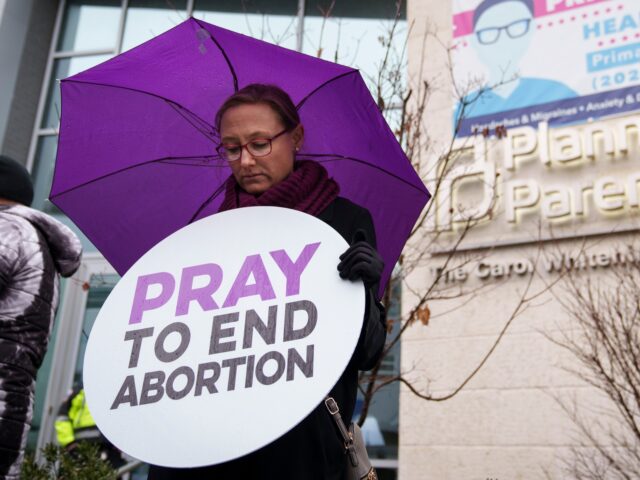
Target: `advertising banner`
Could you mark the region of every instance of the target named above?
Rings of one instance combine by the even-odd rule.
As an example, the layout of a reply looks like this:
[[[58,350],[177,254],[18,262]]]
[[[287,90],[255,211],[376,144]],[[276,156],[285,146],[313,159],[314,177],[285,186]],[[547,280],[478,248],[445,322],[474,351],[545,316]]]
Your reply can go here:
[[[457,85],[463,89],[464,101],[454,105],[454,125],[462,137],[503,126],[507,128],[538,125],[541,121],[552,125],[578,123],[611,115],[637,111],[640,106],[640,3],[636,0],[453,0],[453,72]]]
[[[362,324],[365,297],[363,283],[341,280],[337,271],[338,256],[349,246],[335,230],[316,218],[293,210],[271,207],[253,207],[229,211],[202,219],[169,236],[144,255],[124,276],[107,299],[96,320],[89,339],[84,362],[84,382],[89,408],[99,428],[115,446],[132,456],[153,464],[174,467],[195,467],[223,462],[245,455],[277,439],[305,418],[323,399],[343,373],[356,346]]]

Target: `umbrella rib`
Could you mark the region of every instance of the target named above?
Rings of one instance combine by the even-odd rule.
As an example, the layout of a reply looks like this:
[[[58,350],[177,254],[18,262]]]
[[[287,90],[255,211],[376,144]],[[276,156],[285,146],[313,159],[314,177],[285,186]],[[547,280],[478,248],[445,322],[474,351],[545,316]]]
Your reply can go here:
[[[236,73],[230,60],[225,51],[222,47],[210,32],[201,24],[199,20],[192,17],[193,20],[199,25],[201,29],[208,33],[208,36],[217,47],[223,56],[228,66],[232,76],[234,85],[234,92],[238,92],[238,81]]]
[[[417,190],[424,195],[425,192],[417,186],[409,182],[397,175],[393,173],[388,171],[383,168],[360,159],[353,157],[334,154],[321,154],[305,153],[298,156],[303,157],[330,157],[325,160],[320,160],[319,163],[326,163],[332,161],[343,160],[341,159],[351,160],[357,163],[360,163],[367,166],[378,170],[412,187]]]
[[[227,182],[225,181],[214,191],[212,195],[207,198],[196,211],[187,223],[191,224],[206,207],[224,190]]]
[[[49,199],[53,199],[73,191],[109,177],[135,168],[153,163],[171,163],[164,161],[171,160],[197,158],[217,158],[213,155],[204,155],[202,156],[167,157],[164,157],[147,161],[134,165],[129,166],[113,172],[95,178],[84,183],[80,184],[58,193]]]
[[[298,111],[302,107],[309,97],[310,97],[314,94],[319,90],[328,84],[341,78],[351,74],[358,73],[358,70],[350,70],[350,71],[343,73],[324,82],[309,93],[295,106]]]
[[[214,127],[198,115],[192,112],[188,109],[169,99],[163,96],[154,93],[148,92],[135,88],[125,86],[101,83],[82,80],[66,79],[61,82],[78,83],[115,88],[131,91],[154,97],[162,100],[170,104],[173,104],[187,111],[196,118],[203,124],[210,128],[212,132],[216,130]]]
[[[226,163],[221,165],[205,164],[193,164],[185,163],[177,161],[162,160],[158,160],[158,163],[166,164],[171,165],[176,165],[188,167],[209,168],[224,168],[228,165]],[[211,156],[211,158],[219,158],[215,156]],[[179,157],[174,157],[177,159]],[[196,158],[201,158],[200,156]]]
[[[185,115],[182,110],[192,113],[188,110],[178,105],[173,102],[165,100],[173,109],[191,125],[204,136],[209,140],[217,144],[218,137],[215,136],[215,134],[210,133],[202,128],[201,126],[196,124],[192,119]]]

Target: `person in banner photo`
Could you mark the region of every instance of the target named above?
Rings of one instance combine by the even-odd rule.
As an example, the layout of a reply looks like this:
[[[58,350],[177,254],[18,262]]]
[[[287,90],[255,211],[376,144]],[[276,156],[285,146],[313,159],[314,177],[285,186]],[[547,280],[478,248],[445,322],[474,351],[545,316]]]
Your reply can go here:
[[[33,199],[33,186],[28,172],[21,164],[7,157],[0,156],[0,480],[15,480],[19,478],[28,433],[32,418],[36,375],[45,355],[58,301],[59,276],[69,277],[79,268],[82,251],[80,241],[70,229],[51,217],[29,207]]]
[[[578,96],[576,92],[562,82],[550,79],[521,76],[519,72],[520,62],[529,49],[533,34],[534,0],[483,0],[473,12],[473,34],[469,42],[476,52],[479,60],[486,66],[487,74],[485,78],[487,87],[469,93],[464,99],[465,109],[463,113],[461,102],[457,106],[453,121],[458,122],[461,115],[467,118],[497,113]]]
[[[221,143],[216,150],[230,165],[232,173],[225,185],[225,197],[219,209],[223,211],[250,206],[275,206],[295,209],[317,217],[335,229],[351,245],[335,263],[341,277],[352,281],[363,279],[367,292],[365,316],[358,344],[349,364],[330,394],[337,402],[344,422],[349,424],[355,405],[359,370],[372,369],[382,352],[386,335],[384,307],[377,301],[378,286],[384,265],[376,249],[375,229],[369,211],[340,196],[340,187],[320,164],[309,160],[296,160],[296,153],[304,141],[304,129],[295,106],[288,94],[274,85],[251,84],[237,91],[224,102],[217,112],[216,125],[220,132]],[[328,411],[323,402],[299,424],[277,440],[253,453],[232,461],[208,467],[185,469],[151,466],[148,480],[187,479],[242,479],[247,478],[327,480],[344,478],[347,461],[343,445]]]

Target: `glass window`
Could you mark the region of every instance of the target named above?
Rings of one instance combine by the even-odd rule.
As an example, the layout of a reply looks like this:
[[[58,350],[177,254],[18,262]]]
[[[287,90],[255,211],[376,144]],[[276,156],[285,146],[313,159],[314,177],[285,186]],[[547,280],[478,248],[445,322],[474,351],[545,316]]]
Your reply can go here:
[[[330,11],[331,1],[307,1],[305,9],[303,48],[304,53],[360,69],[365,79],[371,85],[371,77],[376,77],[385,54],[385,46],[384,42],[388,42],[396,11],[396,2],[387,0],[338,2]],[[404,8],[392,38],[391,54],[396,57],[401,56],[407,35]]]
[[[127,11],[124,32],[122,47],[122,51],[128,50],[160,34],[186,20],[186,0],[175,0],[168,2],[165,0],[131,0]]]
[[[56,207],[47,199],[50,192],[54,169],[54,164],[57,147],[58,135],[48,135],[42,136],[38,139],[38,144],[33,166],[34,178],[34,200],[32,206],[34,208],[49,212],[57,211]]]
[[[197,0],[193,16],[206,22],[281,46],[292,49],[296,49],[297,13],[298,0],[250,0],[241,2],[230,0]]]
[[[362,428],[363,433],[369,454],[372,459],[394,459],[398,458],[398,411],[399,383],[395,382],[382,388],[376,392],[369,407],[369,411]],[[356,406],[356,410],[362,405],[358,399]]]
[[[399,382],[393,382],[378,390],[373,397],[369,406],[367,417],[362,427],[363,436],[371,459],[394,460],[398,459]],[[392,328],[387,337],[388,341],[396,337],[400,330],[400,306],[401,290],[399,282],[394,282],[391,294],[391,301],[387,313],[387,320],[391,322]],[[400,372],[400,346],[398,342],[385,357],[378,372],[378,381],[385,381],[397,377]],[[397,479],[397,471],[391,467],[386,469],[378,469],[379,479]],[[354,421],[357,421],[363,406],[363,397],[361,391],[359,391],[354,412]]]
[[[57,47],[57,51],[82,51],[98,49],[115,49],[117,41],[118,29],[122,11],[120,0],[71,0],[67,3]]]
[[[385,51],[384,40],[388,40],[396,9],[396,0],[337,0],[332,11],[324,18],[331,0],[306,0],[302,52],[359,68],[371,87],[371,78],[376,76]],[[195,0],[193,16],[228,29],[292,49],[297,47],[297,18],[298,0]],[[67,0],[56,51],[115,50],[121,17],[124,13],[121,0]],[[187,0],[128,0],[121,50],[127,50],[175,26],[186,18]],[[397,460],[398,430],[398,384],[394,383],[380,390],[373,399],[364,428],[372,458]],[[60,113],[60,92],[58,80],[82,71],[108,59],[112,55],[98,55],[56,59],[53,67],[40,128],[58,128]],[[57,146],[57,135],[41,135],[38,139],[32,170],[35,181],[34,207],[50,212],[58,211],[47,199],[50,191]],[[91,280],[74,378],[80,379],[87,337],[102,303],[117,280],[117,276],[101,277],[94,276]],[[401,63],[407,32],[404,10],[393,38],[392,61]],[[400,351],[398,345],[384,363],[380,376],[397,375]],[[395,469],[379,469],[380,478],[396,478]],[[391,111],[391,123],[398,123],[399,112]],[[399,314],[390,308],[389,316]],[[362,406],[361,399],[355,411]]]
[[[84,357],[90,332],[97,317],[99,311],[103,305],[106,299],[120,278],[118,275],[92,275],[89,285],[87,300],[77,358],[73,381],[74,385],[81,384],[82,380]]]
[[[41,128],[57,128],[59,124],[60,112],[60,80],[92,67],[111,58],[111,55],[97,55],[95,56],[87,56],[64,58],[55,61],[50,80],[46,107],[42,119]]]

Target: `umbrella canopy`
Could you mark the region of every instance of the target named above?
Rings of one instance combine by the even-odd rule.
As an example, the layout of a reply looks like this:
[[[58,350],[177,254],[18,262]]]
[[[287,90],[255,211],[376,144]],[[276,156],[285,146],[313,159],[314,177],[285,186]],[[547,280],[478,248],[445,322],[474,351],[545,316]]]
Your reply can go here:
[[[62,109],[56,166],[50,198],[87,236],[120,274],[124,274],[135,261],[165,237],[197,219],[216,213],[224,195],[223,184],[232,171],[214,150],[220,138],[213,121],[221,103],[238,89],[252,83],[275,84],[288,92],[298,109],[305,131],[305,140],[298,157],[320,161],[341,187],[341,195],[368,209],[374,218],[379,250],[386,263],[381,292],[417,218],[430,196],[394,137],[357,70],[298,53],[191,18],[167,32],[123,54],[62,81]]]

